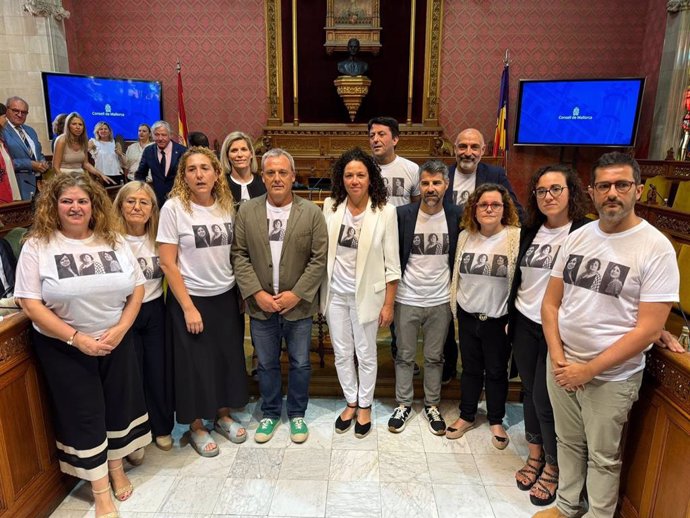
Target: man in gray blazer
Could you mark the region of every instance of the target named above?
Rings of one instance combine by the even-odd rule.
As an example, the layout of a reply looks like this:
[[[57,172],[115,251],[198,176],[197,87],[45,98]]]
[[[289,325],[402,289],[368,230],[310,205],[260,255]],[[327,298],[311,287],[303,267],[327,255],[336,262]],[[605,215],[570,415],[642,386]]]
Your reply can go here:
[[[292,194],[292,186],[295,180],[295,167],[292,155],[276,147],[262,156],[262,179],[268,192],[244,203],[237,216],[232,251],[232,261],[238,285],[250,317],[250,329],[258,360],[258,373],[263,416],[255,435],[256,442],[263,443],[271,439],[280,421],[282,406],[282,383],[280,366],[281,342],[285,338],[290,362],[287,401],[287,414],[290,421],[290,437],[296,443],[304,442],[308,436],[308,429],[304,419],[307,406],[311,367],[309,355],[311,343],[312,315],[318,312],[318,290],[326,269],[328,237],[324,217],[316,205]],[[276,221],[280,221],[283,233],[272,232]]]
[[[8,98],[6,103],[8,124],[4,127],[3,137],[12,161],[22,200],[29,200],[36,192],[36,180],[50,168],[42,153],[41,145],[36,132],[33,128],[25,124],[29,109],[29,104],[23,99],[17,96]]]

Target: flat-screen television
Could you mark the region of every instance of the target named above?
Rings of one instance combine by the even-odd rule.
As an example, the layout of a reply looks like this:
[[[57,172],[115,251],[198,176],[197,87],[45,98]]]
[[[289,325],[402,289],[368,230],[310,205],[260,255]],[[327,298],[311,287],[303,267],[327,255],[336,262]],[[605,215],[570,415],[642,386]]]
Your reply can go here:
[[[96,122],[105,121],[110,125],[115,136],[120,135],[126,140],[136,140],[138,136],[138,126],[142,123],[150,124],[162,118],[162,82],[122,78],[113,78],[46,72],[42,72],[42,78],[49,136],[54,137],[51,124],[53,119],[60,113],[78,112],[85,120],[87,132],[91,138]]]
[[[645,78],[615,78],[607,79],[520,80],[516,119],[515,145],[588,146],[619,147],[632,147],[635,143]]]

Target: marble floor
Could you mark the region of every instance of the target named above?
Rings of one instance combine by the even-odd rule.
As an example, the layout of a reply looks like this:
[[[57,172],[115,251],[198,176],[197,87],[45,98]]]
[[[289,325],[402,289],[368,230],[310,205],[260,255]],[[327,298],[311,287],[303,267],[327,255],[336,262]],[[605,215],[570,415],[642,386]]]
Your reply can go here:
[[[243,411],[233,414],[248,426],[249,440],[238,446],[213,433],[221,449],[220,455],[210,459],[201,458],[186,444],[185,427],[177,426],[174,432],[175,446],[171,452],[162,452],[153,445],[147,446],[145,462],[139,467],[128,467],[127,472],[136,489],[131,498],[118,505],[122,518],[317,517],[468,518],[527,518],[540,509],[530,505],[528,493],[519,491],[514,483],[514,471],[521,467],[528,452],[524,439],[521,404],[509,404],[505,423],[512,441],[506,450],[500,451],[491,446],[488,424],[484,412],[478,416],[482,425],[455,441],[432,435],[421,412],[421,403],[415,403],[413,416],[402,434],[389,433],[386,424],[395,405],[393,400],[382,399],[375,402],[373,416],[375,427],[366,439],[355,439],[353,430],[341,435],[334,432],[333,424],[345,402],[334,398],[310,399],[306,420],[310,429],[310,438],[299,446],[289,440],[289,426],[285,417],[272,440],[261,446],[252,439],[261,416],[260,401],[253,400]],[[95,516],[88,484],[80,483],[52,514],[52,518],[78,518]],[[457,401],[445,401],[440,408],[448,424],[458,416]]]

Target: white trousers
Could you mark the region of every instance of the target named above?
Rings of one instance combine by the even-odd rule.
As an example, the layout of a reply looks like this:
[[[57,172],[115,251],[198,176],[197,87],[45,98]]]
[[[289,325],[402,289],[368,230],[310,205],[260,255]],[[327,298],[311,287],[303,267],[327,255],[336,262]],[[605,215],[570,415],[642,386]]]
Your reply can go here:
[[[350,404],[357,404],[361,407],[367,407],[372,405],[377,374],[377,350],[376,339],[379,321],[375,320],[364,324],[359,323],[356,310],[356,303],[354,294],[344,296],[333,293],[326,315],[332,344],[334,350],[335,364],[339,381],[341,385],[345,399]],[[356,353],[358,368],[356,371],[354,358]]]

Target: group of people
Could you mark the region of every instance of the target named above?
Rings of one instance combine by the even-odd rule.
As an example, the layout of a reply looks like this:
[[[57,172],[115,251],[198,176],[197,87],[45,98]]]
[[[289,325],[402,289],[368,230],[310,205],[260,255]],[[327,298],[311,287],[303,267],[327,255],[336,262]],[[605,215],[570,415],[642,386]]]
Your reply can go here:
[[[565,165],[544,166],[531,177],[526,214],[518,202],[503,169],[480,162],[486,144],[477,129],[461,130],[455,141],[456,166],[432,159],[420,166],[395,154],[401,134],[396,119],[377,116],[368,123],[371,155],[357,148],[344,152],[332,168],[332,194],[320,208],[291,192],[297,175],[293,157],[283,149],[270,149],[258,164],[250,136],[234,131],[223,142],[220,161],[207,147],[184,147],[171,141],[171,128],[162,120],[140,130],[139,157],[133,180],[121,188],[112,206],[103,187],[85,172],[68,171],[51,178],[37,199],[36,216],[18,262],[15,295],[34,324],[33,340],[54,402],[59,461],[63,471],[90,481],[98,516],[116,517],[110,492],[123,501],[134,491],[121,462],[141,463],[152,436],[159,449],[170,450],[174,421],[189,425],[189,444],[203,457],[217,456],[220,450],[207,425],[236,444],[247,440],[247,429],[229,413],[248,402],[242,308],[249,317],[263,414],[253,440],[269,442],[281,422],[283,392],[280,363],[284,343],[289,361],[286,407],[292,442],[307,441],[312,317],[319,311],[327,317],[339,382],[347,405],[335,420],[335,432],[365,437],[372,428],[371,411],[378,367],[377,330],[390,325],[394,343],[396,407],[387,424],[390,432],[401,433],[412,415],[418,334],[423,331],[424,415],[431,433],[455,440],[477,425],[478,402],[484,388],[492,445],[502,451],[510,442],[503,424],[508,387],[508,364],[511,350],[523,384],[528,460],[515,479],[535,505],[559,504],[539,516],[580,516],[588,506],[592,516],[612,516],[616,505],[622,428],[640,385],[645,349],[661,335],[672,302],[678,300],[679,276],[673,248],[662,235],[633,212],[642,189],[639,164],[626,154],[608,153],[596,162],[587,192],[573,169]],[[462,363],[459,417],[448,426],[440,411],[441,385],[454,377],[457,363],[456,322]],[[68,150],[82,120],[67,117],[62,148]],[[585,219],[587,193],[599,215],[597,223]],[[599,280],[580,281],[593,271]],[[162,279],[167,279],[168,292],[164,302]],[[145,145],[150,132],[155,143]]]

